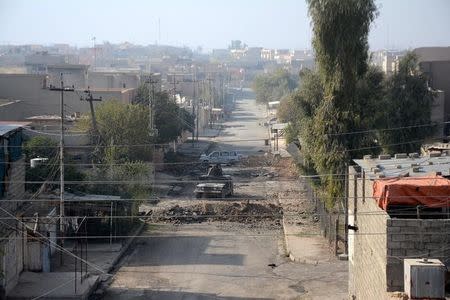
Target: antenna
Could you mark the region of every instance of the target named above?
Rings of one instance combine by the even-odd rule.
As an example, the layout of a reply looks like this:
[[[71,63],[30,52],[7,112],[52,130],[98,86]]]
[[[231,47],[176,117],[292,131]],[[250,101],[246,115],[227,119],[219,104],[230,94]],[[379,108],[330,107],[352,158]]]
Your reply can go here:
[[[161,44],[161,29],[160,22],[160,18],[158,18],[158,44]]]

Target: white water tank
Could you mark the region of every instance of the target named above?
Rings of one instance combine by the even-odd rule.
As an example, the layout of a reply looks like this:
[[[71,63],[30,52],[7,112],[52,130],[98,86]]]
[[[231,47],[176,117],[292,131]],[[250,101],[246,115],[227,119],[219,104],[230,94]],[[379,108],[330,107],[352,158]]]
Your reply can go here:
[[[404,284],[405,292],[410,299],[445,299],[445,275],[446,269],[444,264],[438,259],[425,259],[404,259]]]
[[[33,168],[34,168],[48,161],[48,158],[34,158],[30,160],[30,167]]]

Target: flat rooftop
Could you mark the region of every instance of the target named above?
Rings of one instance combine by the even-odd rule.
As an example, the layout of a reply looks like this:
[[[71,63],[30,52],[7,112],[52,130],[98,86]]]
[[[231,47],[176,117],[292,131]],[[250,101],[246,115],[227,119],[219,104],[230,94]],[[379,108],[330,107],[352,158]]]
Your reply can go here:
[[[362,159],[354,159],[353,161],[362,168],[369,179],[373,179],[395,177],[408,175],[411,177],[420,177],[431,173],[440,172],[442,176],[450,176],[450,152],[446,151],[442,153],[438,152],[429,154],[429,155],[420,156],[416,153],[406,154],[405,153],[397,154],[392,157],[388,155],[380,155],[379,157],[373,158],[369,156],[366,156]]]

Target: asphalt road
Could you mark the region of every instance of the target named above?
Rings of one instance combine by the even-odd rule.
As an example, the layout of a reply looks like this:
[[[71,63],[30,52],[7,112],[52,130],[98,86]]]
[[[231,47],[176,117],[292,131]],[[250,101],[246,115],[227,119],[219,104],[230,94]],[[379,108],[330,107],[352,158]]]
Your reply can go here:
[[[283,247],[283,235],[280,229],[262,229],[256,225],[244,225],[232,223],[202,223],[204,224],[173,225],[167,224],[152,226],[144,232],[132,251],[121,263],[110,286],[106,289],[104,299],[122,300],[129,299],[226,299],[234,300],[245,299],[346,299],[346,272],[344,264],[301,264],[290,262],[286,257]],[[263,141],[267,136],[267,129],[259,124],[264,122],[265,108],[255,104],[253,100],[245,99],[239,101],[231,119],[224,123],[222,135],[216,139],[218,143],[216,147],[224,149],[235,149],[248,154],[260,153],[260,150],[268,150]]]
[[[215,140],[217,142],[216,149],[231,150],[237,150],[243,154],[248,155],[259,153],[258,151],[268,151],[269,147],[264,145],[264,140],[268,138],[268,128],[263,126],[266,114],[266,109],[264,105],[257,105],[254,99],[250,98],[245,98],[237,100],[236,107],[229,120],[227,120],[222,125],[223,128],[220,134]],[[246,94],[251,95],[250,91],[246,89]]]
[[[279,265],[284,259],[278,255],[280,231],[275,231],[260,233],[251,229],[236,228],[232,231],[222,229],[216,224],[198,224],[177,226],[168,225],[162,229],[149,231],[143,234],[160,234],[161,237],[142,239],[120,269],[113,283],[109,289],[105,299],[293,299],[302,293],[296,290],[298,281],[288,278],[288,274],[276,274],[270,264]]]

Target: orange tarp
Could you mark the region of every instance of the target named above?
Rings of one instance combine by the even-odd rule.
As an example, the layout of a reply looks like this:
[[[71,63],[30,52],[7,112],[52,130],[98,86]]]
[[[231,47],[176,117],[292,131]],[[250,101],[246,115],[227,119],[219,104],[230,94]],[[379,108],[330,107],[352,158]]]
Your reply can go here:
[[[377,201],[380,208],[386,210],[389,205],[409,205],[414,206],[421,205],[429,207],[450,207],[450,180],[444,178],[440,176],[433,176],[431,177],[407,177],[388,179],[383,179],[375,180],[373,187],[373,196]]]

